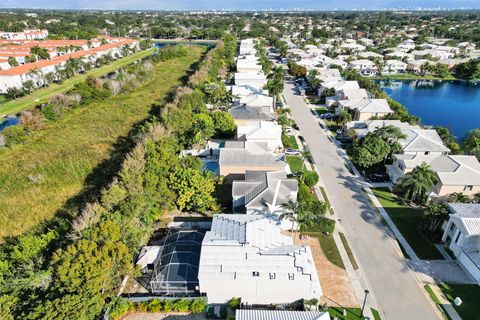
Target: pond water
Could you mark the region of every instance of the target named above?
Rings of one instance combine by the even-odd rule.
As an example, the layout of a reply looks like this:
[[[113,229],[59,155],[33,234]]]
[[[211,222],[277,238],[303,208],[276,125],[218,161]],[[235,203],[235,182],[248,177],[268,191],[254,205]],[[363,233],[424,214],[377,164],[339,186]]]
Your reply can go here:
[[[412,115],[420,116],[422,124],[429,125],[435,125],[447,127],[458,139],[462,139],[468,131],[476,128],[480,128],[480,83],[471,83],[460,81],[440,81],[411,80],[407,81],[392,81],[387,85],[382,80],[380,83],[381,87],[390,97],[404,105]]]
[[[13,116],[9,116],[9,117],[1,119],[0,120],[0,131],[1,131],[10,126],[12,126],[18,124],[19,120],[17,117]]]

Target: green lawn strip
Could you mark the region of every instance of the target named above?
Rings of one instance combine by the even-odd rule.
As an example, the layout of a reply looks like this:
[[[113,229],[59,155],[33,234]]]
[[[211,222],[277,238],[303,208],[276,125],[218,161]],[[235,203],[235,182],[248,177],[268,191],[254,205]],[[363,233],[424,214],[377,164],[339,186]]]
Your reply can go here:
[[[373,308],[370,308],[371,312],[373,316],[374,320],[382,320],[380,315],[379,311]]]
[[[47,121],[44,129],[32,132],[25,143],[0,150],[0,183],[2,191],[0,195],[0,237],[18,235],[61,212],[65,215],[75,214],[83,202],[82,197],[101,188],[116,173],[125,153],[130,149],[131,141],[127,137],[133,126],[149,117],[152,110],[162,104],[163,100],[172,89],[181,84],[182,77],[201,56],[202,48],[190,50],[188,56],[171,60],[157,64],[151,79],[131,92],[70,110],[58,121]]]
[[[424,235],[420,229],[423,222],[423,209],[412,208],[402,204],[396,196],[387,189],[383,188],[372,188],[373,192],[396,226],[420,259],[429,260],[443,260],[444,258],[429,239]]]
[[[283,133],[281,139],[282,137],[282,144],[283,144],[285,148],[292,148],[296,150],[300,149],[299,148],[295,136],[284,134],[286,133]]]
[[[327,205],[329,209],[331,215],[334,215],[334,210],[332,208],[329,200],[325,190],[322,186],[319,186],[319,187],[324,199],[324,201]]]
[[[322,114],[329,113],[330,111],[330,110],[324,107],[318,107],[320,108],[315,108],[316,111],[319,116]]]
[[[467,320],[476,320],[480,319],[479,306],[480,292],[480,288],[478,285],[460,284],[452,284],[440,283],[439,286],[445,296],[448,300],[453,306],[462,319]],[[457,296],[462,300],[462,304],[459,306],[454,305],[454,300]]]
[[[361,316],[361,309],[359,308],[350,308],[334,307],[330,307],[329,306],[328,311],[332,319],[335,317],[340,320],[360,320],[365,318]],[[343,310],[346,309],[346,316],[343,315]]]
[[[348,256],[353,268],[356,270],[358,269],[358,265],[352,252],[348,242],[344,234],[345,233],[339,232],[339,235],[343,244],[344,247],[348,255]]]
[[[99,77],[109,73],[143,58],[153,53],[154,49],[138,52],[115,61],[107,65],[90,70],[87,72],[68,79],[59,84],[53,83],[46,87],[39,89],[24,97],[9,101],[0,106],[0,117],[16,114],[24,110],[47,101],[49,97],[55,94],[63,93],[73,88],[75,84],[82,82],[90,75],[97,77]]]
[[[433,291],[429,284],[426,284],[424,287],[431,299],[433,301],[444,316],[446,319],[451,320],[451,318],[444,308],[443,307],[439,299]]]
[[[290,167],[292,173],[295,173],[302,172],[302,167],[304,172],[306,169],[304,165],[304,161],[303,157],[299,156],[286,156],[286,160]]]
[[[307,234],[313,237],[317,238],[324,253],[328,260],[335,265],[345,270],[345,267],[337,247],[332,235],[327,235],[323,233],[317,232]]]
[[[337,136],[337,131],[339,128],[339,127],[335,121],[334,121],[323,119],[323,120],[327,126],[327,127],[332,134],[334,138],[335,137]]]

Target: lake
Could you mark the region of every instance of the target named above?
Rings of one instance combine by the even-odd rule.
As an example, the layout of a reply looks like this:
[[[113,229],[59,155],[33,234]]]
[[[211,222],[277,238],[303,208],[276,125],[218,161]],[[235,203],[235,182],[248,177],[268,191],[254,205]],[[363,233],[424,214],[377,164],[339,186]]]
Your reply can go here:
[[[470,129],[480,128],[480,83],[470,83],[459,81],[404,80],[406,81],[392,81],[390,86],[386,87],[384,82],[380,82],[381,87],[390,97],[404,105],[412,115],[420,116],[422,124],[429,125],[435,125],[447,127],[458,139],[462,139]]]

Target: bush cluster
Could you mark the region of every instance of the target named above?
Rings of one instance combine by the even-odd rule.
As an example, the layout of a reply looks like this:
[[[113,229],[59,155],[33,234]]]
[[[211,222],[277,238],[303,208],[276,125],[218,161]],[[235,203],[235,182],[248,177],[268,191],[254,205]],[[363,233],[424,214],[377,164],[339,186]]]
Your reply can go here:
[[[207,305],[206,300],[201,298],[191,299],[179,299],[175,300],[169,299],[154,299],[144,302],[134,302],[128,301],[122,298],[118,298],[112,306],[110,313],[111,319],[115,320],[120,319],[128,313],[137,312],[187,312],[200,313],[204,311]]]

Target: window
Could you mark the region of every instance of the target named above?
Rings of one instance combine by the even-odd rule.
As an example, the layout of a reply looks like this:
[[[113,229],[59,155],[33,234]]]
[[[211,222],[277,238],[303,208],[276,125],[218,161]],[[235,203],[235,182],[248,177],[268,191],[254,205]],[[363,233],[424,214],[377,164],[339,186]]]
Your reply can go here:
[[[423,153],[426,155],[429,155],[429,151],[427,151]]]
[[[457,236],[458,237],[456,237],[454,242],[458,244],[458,241],[461,235],[461,232],[459,232]]]
[[[472,191],[473,190],[473,186],[472,185],[468,185],[464,187],[464,191]]]
[[[269,278],[273,280],[274,279],[276,278],[276,274],[274,273],[269,273]]]
[[[292,273],[288,273],[288,276],[289,280],[294,280],[294,274]]]

